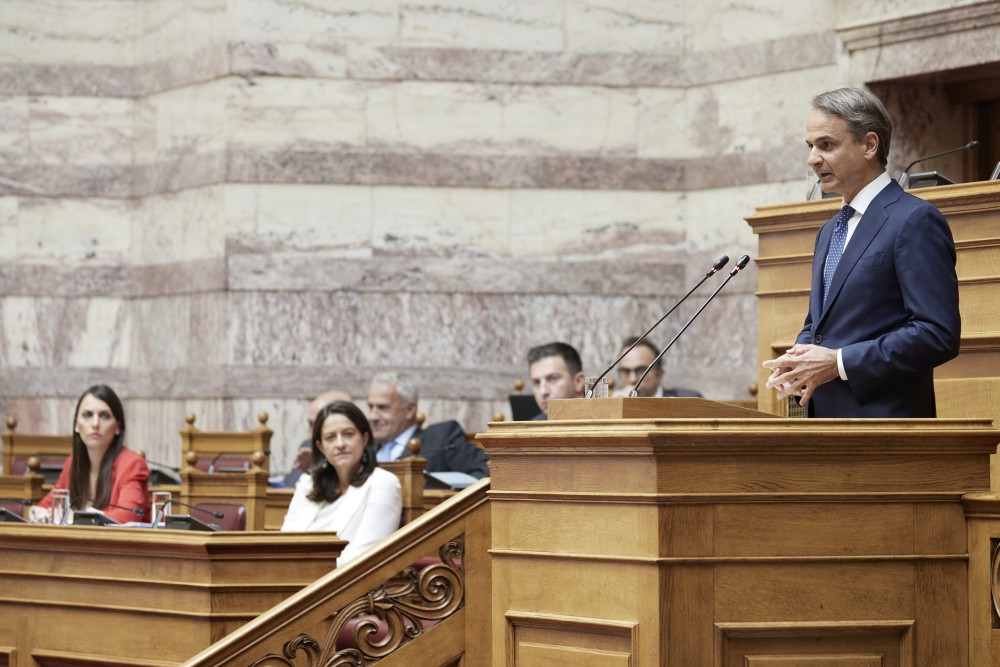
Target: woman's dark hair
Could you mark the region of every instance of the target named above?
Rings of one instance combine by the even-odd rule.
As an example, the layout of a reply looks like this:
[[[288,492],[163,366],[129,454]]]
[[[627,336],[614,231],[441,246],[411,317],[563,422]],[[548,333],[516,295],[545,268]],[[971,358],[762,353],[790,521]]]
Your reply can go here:
[[[80,405],[86,396],[91,395],[107,404],[118,425],[118,430],[102,459],[98,476],[97,486],[94,492],[94,506],[99,507],[105,506],[110,502],[112,470],[115,459],[122,449],[126,426],[124,410],[120,399],[112,389],[105,385],[96,385],[85,390],[78,400],[74,414],[74,423],[72,449],[73,460],[69,480],[69,492],[73,509],[81,509],[91,496],[89,484],[91,463],[87,449],[80,434],[76,430],[76,422],[79,416]]]
[[[370,424],[361,410],[353,403],[346,401],[336,401],[322,408],[314,421],[312,436],[312,454],[314,462],[310,470],[314,487],[307,498],[314,502],[333,502],[340,497],[340,482],[335,468],[329,464],[319,445],[322,437],[323,425],[327,417],[333,414],[340,414],[346,416],[366,439],[366,449],[362,455],[360,467],[349,483],[357,488],[366,482],[377,465],[375,454],[368,448],[375,442]]]

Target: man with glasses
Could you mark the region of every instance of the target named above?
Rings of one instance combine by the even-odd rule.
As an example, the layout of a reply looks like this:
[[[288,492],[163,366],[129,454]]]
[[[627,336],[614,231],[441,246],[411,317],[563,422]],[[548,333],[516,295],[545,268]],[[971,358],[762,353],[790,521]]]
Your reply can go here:
[[[644,339],[623,357],[617,366],[618,376],[618,387],[615,393],[620,396],[629,396],[635,384],[648,366],[656,359],[660,352],[648,339]],[[638,397],[702,397],[701,393],[694,390],[682,388],[664,388],[661,384],[665,374],[662,365],[662,359],[659,359],[643,380],[638,389]],[[619,354],[637,342],[637,337],[630,337],[623,342]]]

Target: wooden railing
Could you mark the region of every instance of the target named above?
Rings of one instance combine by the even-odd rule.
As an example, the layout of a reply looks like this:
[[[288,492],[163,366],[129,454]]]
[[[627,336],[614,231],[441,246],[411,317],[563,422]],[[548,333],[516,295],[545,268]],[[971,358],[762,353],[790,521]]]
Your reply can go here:
[[[469,666],[490,664],[491,638],[491,576],[488,550],[491,537],[490,510],[487,495],[490,480],[484,479],[397,531],[362,557],[330,573],[184,663],[186,667],[295,667],[313,665],[359,666],[378,662],[380,666],[413,665],[446,667],[462,661]]]

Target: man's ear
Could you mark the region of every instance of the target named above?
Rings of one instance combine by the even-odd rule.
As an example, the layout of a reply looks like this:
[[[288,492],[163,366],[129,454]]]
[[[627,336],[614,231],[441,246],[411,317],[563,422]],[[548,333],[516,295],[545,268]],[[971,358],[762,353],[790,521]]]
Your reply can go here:
[[[583,395],[584,390],[585,386],[586,377],[584,372],[581,371],[575,374],[573,379],[574,383],[574,388],[577,395]]]
[[[870,160],[877,159],[879,144],[879,140],[878,135],[874,132],[868,132],[863,139],[863,143],[865,148],[864,153],[866,159]]]

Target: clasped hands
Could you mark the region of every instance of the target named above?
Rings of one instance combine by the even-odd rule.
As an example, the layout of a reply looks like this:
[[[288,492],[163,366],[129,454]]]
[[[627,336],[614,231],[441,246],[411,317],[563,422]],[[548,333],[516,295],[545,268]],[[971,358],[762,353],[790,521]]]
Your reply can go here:
[[[837,350],[809,344],[807,345],[795,344],[783,355],[773,360],[765,360],[762,365],[773,372],[766,382],[766,389],[778,389],[777,398],[781,400],[791,395],[800,396],[800,405],[806,405],[817,387],[840,377],[837,362]]]

